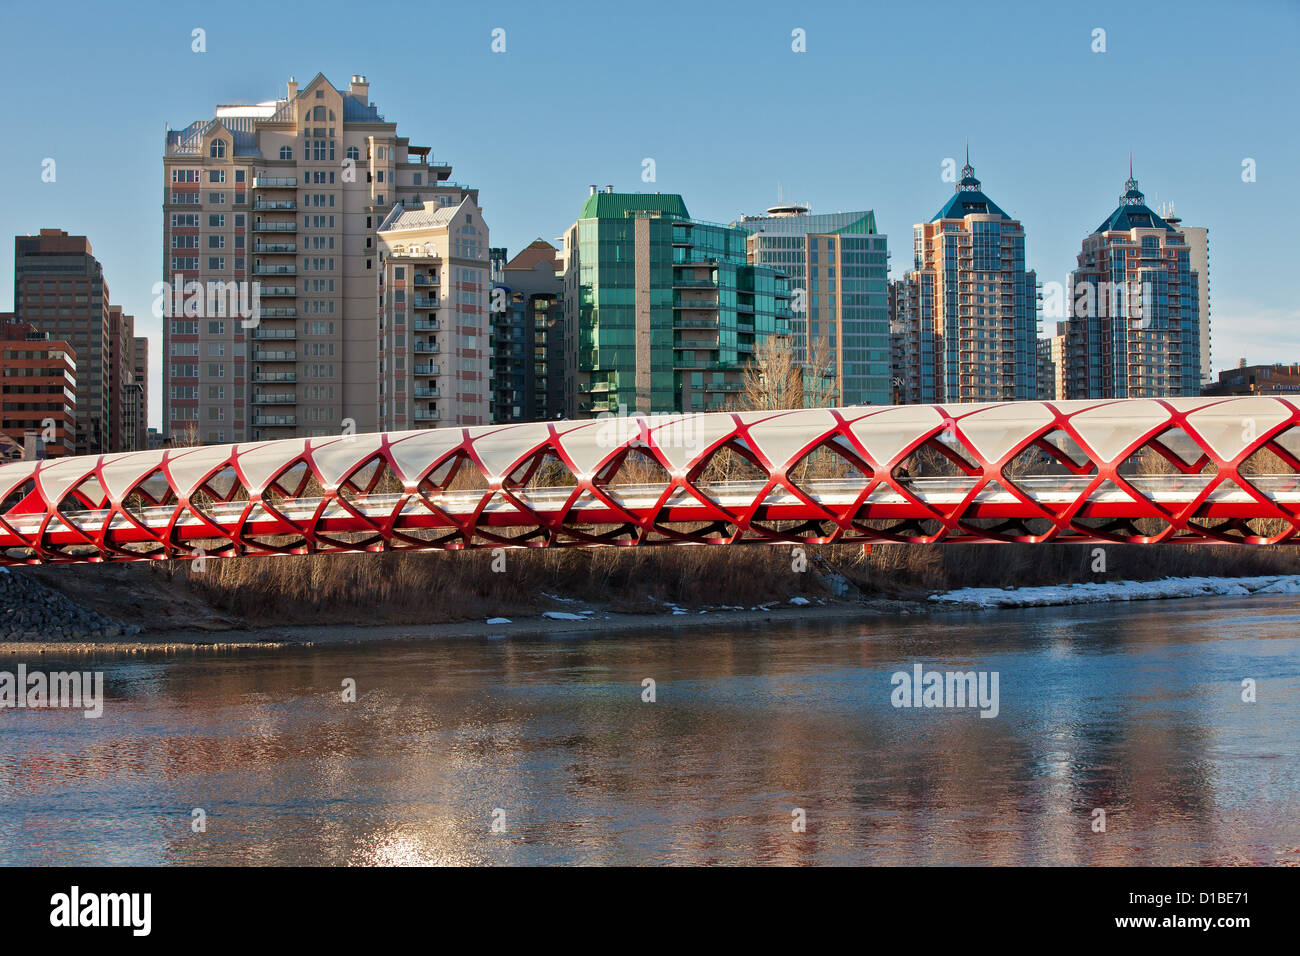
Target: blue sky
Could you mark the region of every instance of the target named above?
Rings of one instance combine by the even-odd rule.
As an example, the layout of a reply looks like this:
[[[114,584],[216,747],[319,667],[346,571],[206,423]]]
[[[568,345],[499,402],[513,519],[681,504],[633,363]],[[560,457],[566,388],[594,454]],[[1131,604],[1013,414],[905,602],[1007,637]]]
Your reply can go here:
[[[1296,294],[1300,161],[1296,116],[1300,6],[1293,0],[1248,0],[1238,3],[766,3],[519,3],[469,4],[231,3],[6,4],[0,14],[0,56],[9,88],[0,102],[7,148],[0,152],[0,309],[12,308],[12,236],[52,226],[89,235],[114,295],[154,340],[150,422],[158,422],[161,326],[150,314],[152,284],[161,277],[162,130],[212,116],[213,106],[281,97],[290,74],[303,83],[321,71],[338,87],[363,72],[379,109],[404,134],[454,164],[454,179],[477,185],[494,244],[516,250],[536,237],[554,238],[573,221],[591,182],[626,190],[680,192],[694,217],[724,222],[774,203],[778,189],[822,212],[872,207],[889,241],[894,275],[910,265],[911,226],[934,215],[953,187],[940,179],[944,158],[959,158],[967,135],[976,172],[990,197],[1026,225],[1028,261],[1043,281],[1065,281],[1082,239],[1113,209],[1126,177],[1129,151],[1150,204],[1173,201],[1185,224],[1209,226],[1215,366],[1300,359],[1300,310]],[[206,29],[207,52],[191,52],[191,30]],[[58,162],[55,183],[40,180],[45,157]],[[505,29],[506,52],[491,52],[493,29]],[[806,53],[791,51],[794,29],[806,31]],[[656,182],[640,180],[646,157],[655,159]],[[1091,52],[1096,28],[1105,29],[1106,53]],[[1245,158],[1255,160],[1256,182],[1241,181]],[[374,26],[352,24],[360,9]]]

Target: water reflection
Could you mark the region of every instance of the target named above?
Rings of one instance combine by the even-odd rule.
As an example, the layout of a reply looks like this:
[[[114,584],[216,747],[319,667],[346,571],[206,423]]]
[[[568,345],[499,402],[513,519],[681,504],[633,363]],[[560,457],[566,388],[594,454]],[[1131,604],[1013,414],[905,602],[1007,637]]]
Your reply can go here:
[[[489,640],[96,662],[109,676],[105,717],[87,721],[77,713],[0,710],[0,861],[11,863],[473,864],[478,863],[1195,863],[1300,861],[1300,783],[1296,773],[1300,720],[1300,646],[1291,599],[1168,602],[833,623],[796,622],[779,629]],[[899,710],[890,705],[890,674],[916,664],[1000,672],[1000,716],[982,720],[975,710]],[[1241,702],[1242,677],[1259,681],[1259,702]],[[807,833],[791,832],[792,807],[807,811]],[[93,666],[79,660],[32,663],[49,670]],[[345,677],[357,682],[357,703],[340,699]],[[194,807],[207,812],[207,832],[190,829]],[[645,677],[656,680],[657,702],[640,700]],[[1106,833],[1091,832],[1094,808],[1106,810]],[[497,810],[505,832],[490,830]]]

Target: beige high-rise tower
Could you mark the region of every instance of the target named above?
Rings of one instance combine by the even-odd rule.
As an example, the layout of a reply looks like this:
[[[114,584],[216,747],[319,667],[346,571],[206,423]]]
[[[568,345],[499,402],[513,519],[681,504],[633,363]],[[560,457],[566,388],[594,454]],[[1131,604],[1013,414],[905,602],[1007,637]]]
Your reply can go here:
[[[467,196],[477,202],[477,190],[449,182],[451,166],[433,160],[430,148],[410,145],[370,102],[368,81],[358,74],[341,90],[319,74],[301,89],[291,78],[285,98],[249,106],[217,106],[214,117],[168,133],[164,158],[164,283],[157,298],[164,312],[163,434],[208,443],[333,434],[350,426],[361,432],[377,428],[378,357],[376,351],[377,228],[396,204],[460,204]]]

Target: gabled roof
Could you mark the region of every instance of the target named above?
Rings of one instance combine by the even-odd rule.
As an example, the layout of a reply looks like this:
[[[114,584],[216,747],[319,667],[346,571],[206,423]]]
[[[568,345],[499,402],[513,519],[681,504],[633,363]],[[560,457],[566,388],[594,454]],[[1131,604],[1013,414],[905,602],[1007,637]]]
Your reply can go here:
[[[231,137],[234,155],[258,155],[254,123],[259,119],[251,116],[241,117],[224,116],[218,119],[195,122],[181,130],[167,132],[167,146],[169,152],[177,154],[199,154],[203,141],[211,132],[225,130]]]
[[[416,206],[396,205],[387,215],[378,228],[380,232],[388,231],[436,228],[448,225],[463,205],[472,201],[466,196],[459,204],[448,205],[426,202]]]
[[[532,270],[542,263],[553,268],[555,262],[557,249],[544,239],[538,238],[504,265],[506,270]]]

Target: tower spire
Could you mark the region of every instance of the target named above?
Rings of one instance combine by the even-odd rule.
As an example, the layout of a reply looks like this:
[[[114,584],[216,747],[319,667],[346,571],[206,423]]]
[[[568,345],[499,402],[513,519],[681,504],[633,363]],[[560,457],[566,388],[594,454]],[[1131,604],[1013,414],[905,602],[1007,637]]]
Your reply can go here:
[[[969,139],[967,136],[966,141],[966,154],[965,164],[961,171],[961,178],[955,187],[957,192],[972,191],[977,191],[981,189],[981,184],[979,180],[975,178],[973,168],[970,163],[969,156]]]
[[[1134,178],[1133,169],[1133,155],[1130,151],[1130,163],[1129,176],[1125,184],[1125,191],[1119,198],[1120,205],[1145,205],[1145,196],[1140,190],[1138,181]]]

